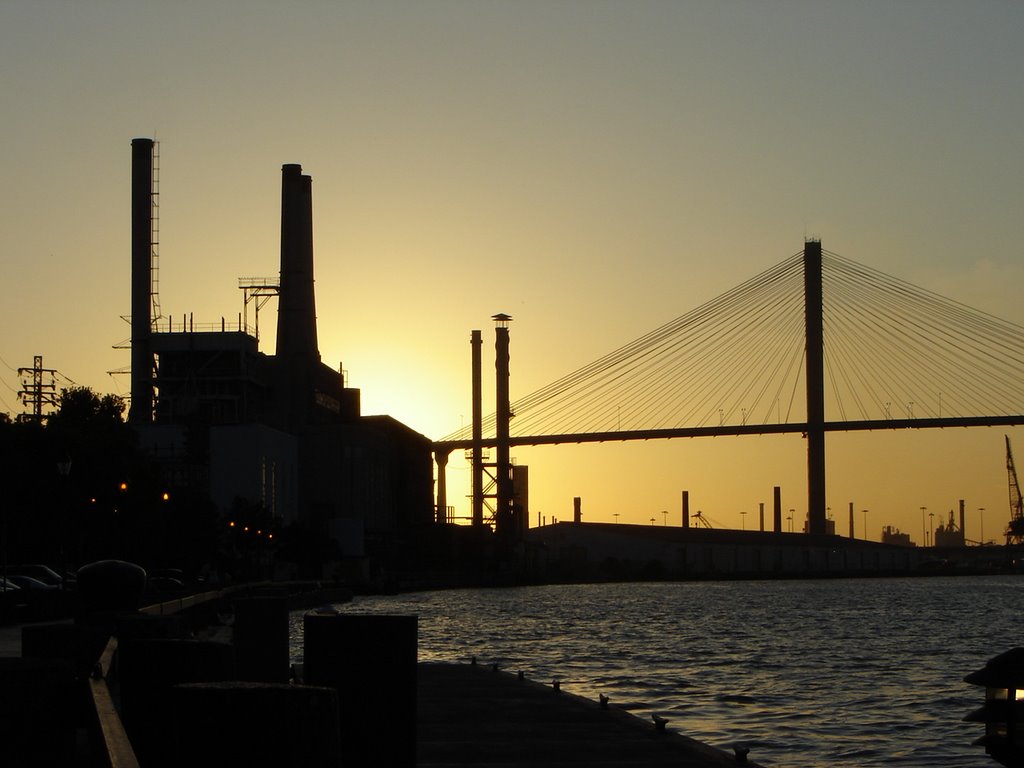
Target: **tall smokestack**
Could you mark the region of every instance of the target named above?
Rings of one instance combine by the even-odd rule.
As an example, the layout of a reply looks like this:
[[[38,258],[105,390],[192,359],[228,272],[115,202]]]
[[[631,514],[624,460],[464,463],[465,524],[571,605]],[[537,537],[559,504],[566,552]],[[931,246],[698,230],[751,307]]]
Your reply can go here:
[[[152,422],[153,400],[153,357],[151,344],[152,300],[153,206],[153,139],[135,137],[132,141],[131,243],[131,402],[128,417],[129,424],[143,424]]]
[[[510,426],[511,410],[509,398],[509,330],[508,325],[512,318],[505,314],[497,314],[492,317],[496,324],[495,332],[496,402],[496,466],[495,470],[496,500],[495,520],[497,533],[504,535],[514,535],[519,527],[515,523],[513,504],[512,472],[510,454]]]
[[[776,533],[782,532],[781,490],[781,486],[773,486],[773,528]]]
[[[483,486],[484,466],[482,442],[482,336],[480,330],[473,330],[471,334],[472,398],[472,439],[473,443],[472,454],[472,508],[471,517],[473,526],[479,527],[483,526]]]
[[[318,348],[314,291],[311,177],[303,175],[299,164],[285,164],[282,169],[281,247],[280,282],[276,356],[286,359],[291,363],[318,362],[320,357]]]

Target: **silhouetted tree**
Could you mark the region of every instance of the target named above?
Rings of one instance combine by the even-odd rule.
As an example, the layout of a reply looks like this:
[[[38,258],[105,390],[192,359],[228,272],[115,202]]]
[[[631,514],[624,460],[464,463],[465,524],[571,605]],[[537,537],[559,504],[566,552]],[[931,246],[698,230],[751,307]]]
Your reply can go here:
[[[294,564],[299,575],[305,578],[323,579],[324,564],[341,559],[341,550],[336,541],[327,535],[325,531],[299,522],[295,522],[285,527],[281,532],[277,558],[281,561]]]
[[[43,425],[35,422],[5,420],[0,423],[0,488],[4,489],[0,508],[0,531],[6,532],[5,550],[10,563],[51,559],[58,554],[53,542],[50,520],[58,475],[56,464],[52,460]]]
[[[268,577],[273,574],[274,562],[280,541],[280,533],[277,528],[277,522],[263,505],[241,497],[236,497],[225,519],[221,520],[221,547],[218,558],[219,568],[234,578],[257,579]]]
[[[136,433],[123,419],[125,408],[122,398],[112,395],[99,395],[86,386],[61,390],[57,410],[47,420],[46,430],[50,453],[55,464],[67,463],[67,475],[58,481],[56,520],[71,543],[69,551],[77,562],[106,557],[116,557],[133,560],[149,560],[152,523],[160,497],[153,466],[139,448]]]
[[[150,569],[174,567],[196,572],[215,557],[220,531],[203,473],[184,473],[185,480],[172,487],[160,473],[160,467],[140,448],[136,431],[124,421],[125,404],[117,395],[100,395],[85,386],[61,390],[56,410],[42,423],[0,418],[0,482],[5,493],[0,502],[0,533],[5,529],[9,562],[44,562],[53,566],[79,564],[105,558],[126,559]]]

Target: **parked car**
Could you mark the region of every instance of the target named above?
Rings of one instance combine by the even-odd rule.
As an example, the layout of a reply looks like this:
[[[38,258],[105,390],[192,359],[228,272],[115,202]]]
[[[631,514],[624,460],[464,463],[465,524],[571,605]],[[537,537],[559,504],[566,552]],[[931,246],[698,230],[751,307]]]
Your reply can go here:
[[[5,622],[15,621],[19,618],[18,613],[18,606],[22,604],[21,591],[17,585],[0,577],[0,622]]]
[[[172,593],[176,595],[184,591],[184,586],[183,582],[175,578],[164,576],[148,577],[146,584],[146,591],[152,594],[158,594],[162,595]]]
[[[21,589],[30,592],[60,592],[60,584],[55,584],[47,583],[31,576],[27,576],[19,573],[8,574],[8,580]]]
[[[24,618],[31,620],[50,619],[60,611],[64,595],[60,584],[50,584],[36,578],[18,573],[8,572],[8,582],[19,588],[15,600],[18,605],[23,606]]]
[[[8,576],[17,575],[27,576],[33,578],[46,584],[60,586],[65,582],[59,573],[48,566],[41,564],[25,564],[21,565],[10,566],[7,568]]]

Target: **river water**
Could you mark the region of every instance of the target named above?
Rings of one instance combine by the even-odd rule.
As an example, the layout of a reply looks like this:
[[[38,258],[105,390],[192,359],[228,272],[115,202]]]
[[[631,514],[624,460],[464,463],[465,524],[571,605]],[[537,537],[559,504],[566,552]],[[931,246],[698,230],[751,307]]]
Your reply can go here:
[[[984,690],[963,682],[964,675],[983,666],[988,659],[1019,644],[1024,623],[1024,577],[986,577],[604,584],[439,591],[357,599],[340,611],[419,615],[419,660],[491,662],[544,683],[559,678],[563,689],[595,699],[603,692],[613,704],[646,718],[654,712],[669,718],[669,727],[727,751],[736,741],[748,744],[751,759],[765,766],[915,766],[996,766],[981,749],[970,744],[983,733],[983,725],[963,722],[962,717],[981,704]],[[292,615],[292,658],[301,660],[301,614]]]

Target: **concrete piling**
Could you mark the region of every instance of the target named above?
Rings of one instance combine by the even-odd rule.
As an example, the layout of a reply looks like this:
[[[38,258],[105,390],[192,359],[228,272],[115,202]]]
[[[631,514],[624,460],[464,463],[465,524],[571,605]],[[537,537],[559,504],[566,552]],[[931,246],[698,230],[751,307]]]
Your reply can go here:
[[[288,682],[290,672],[289,657],[288,614],[287,597],[283,595],[262,595],[237,599],[234,604],[234,625],[233,634],[238,679],[247,681],[283,683]]]
[[[76,695],[79,691],[72,664],[63,660],[31,658],[0,658],[0,747],[0,761],[5,767],[70,765],[74,759],[77,712],[80,697]]]
[[[273,766],[277,768],[335,768],[352,764],[342,760],[336,690],[329,688],[286,684],[232,681],[217,683],[190,683],[172,687],[170,699],[173,709],[173,743],[168,745],[173,765],[186,765],[192,768],[222,768],[226,766]]]
[[[173,719],[171,689],[176,684],[232,680],[235,675],[234,651],[230,644],[208,641],[169,639],[122,640],[118,649],[121,713],[123,721],[138,756],[145,766],[171,766],[170,754],[166,748],[166,733]]]
[[[416,724],[418,620],[416,616],[392,616],[341,614],[333,615],[307,614],[304,619],[304,660],[305,682],[310,685],[328,686],[337,690],[343,760],[346,766],[380,766],[413,768],[416,764]]]

